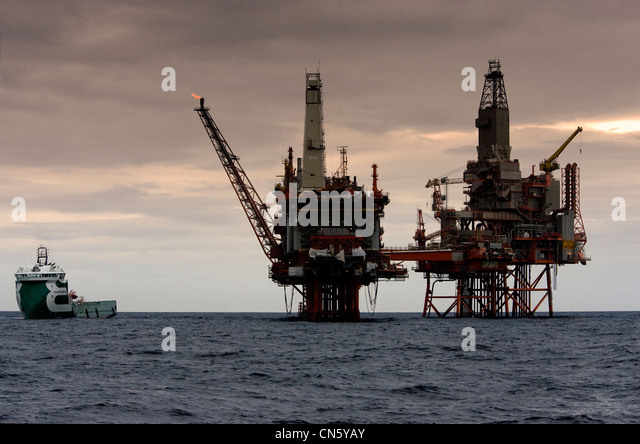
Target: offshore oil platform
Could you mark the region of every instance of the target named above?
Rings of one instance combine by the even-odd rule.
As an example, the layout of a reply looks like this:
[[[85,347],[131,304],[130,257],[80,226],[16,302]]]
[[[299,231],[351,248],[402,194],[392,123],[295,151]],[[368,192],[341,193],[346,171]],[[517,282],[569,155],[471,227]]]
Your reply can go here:
[[[382,242],[384,209],[390,202],[388,194],[379,189],[377,165],[372,165],[372,185],[370,191],[347,175],[346,147],[338,147],[342,158],[341,165],[332,176],[327,176],[322,107],[322,84],[319,73],[306,73],[305,118],[302,154],[294,163],[293,148],[289,146],[281,182],[273,188],[271,208],[263,202],[205,106],[203,98],[193,94],[200,102],[197,112],[265,254],[270,261],[270,278],[284,288],[287,311],[292,309],[294,290],[302,297],[297,310],[301,318],[312,321],[356,321],[360,319],[360,289],[366,288],[371,306],[375,305],[379,280],[404,280],[408,275],[404,262],[416,262],[414,270],[424,275],[427,284],[422,315],[469,317],[512,317],[533,316],[546,300],[549,316],[553,316],[552,277],[558,265],[587,263],[584,247],[587,240],[580,212],[580,170],[574,162],[560,168],[557,158],[582,128],[578,128],[552,156],[540,163],[538,173],[523,177],[518,159],[511,159],[509,111],[501,66],[499,60],[490,60],[475,125],[478,129],[477,159],[468,162],[462,178],[435,178],[425,185],[433,190],[432,211],[441,228],[430,234],[426,233],[422,211],[418,209],[418,225],[413,238],[416,244],[405,248],[385,248]],[[464,182],[466,201],[462,210],[449,209],[440,186]],[[435,294],[435,284],[445,281],[455,282],[455,291],[449,295]],[[553,178],[553,171],[561,169],[561,180]],[[291,290],[291,300],[287,302],[287,288]],[[435,304],[444,299],[444,308]]]
[[[302,157],[297,159],[295,168],[292,146],[288,151],[281,183],[277,184],[271,195],[275,200],[275,215],[261,199],[204,104],[204,98],[194,95],[201,103],[196,109],[264,252],[271,262],[270,278],[285,289],[285,302],[287,289],[291,288],[291,304],[295,290],[303,297],[297,311],[302,318],[312,321],[356,321],[360,319],[360,305],[359,294],[362,287],[366,287],[371,305],[376,303],[378,279],[404,280],[408,272],[403,266],[392,264],[388,254],[383,253],[381,238],[383,231],[381,224],[385,206],[389,204],[389,195],[378,188],[377,164],[372,165],[372,189],[368,190],[347,175],[346,147],[340,147],[342,162],[337,172],[329,177],[326,172],[326,149],[324,140],[322,83],[319,73],[306,73],[305,118]]]
[[[424,274],[426,285],[423,317],[434,313],[441,317],[451,314],[461,317],[533,316],[546,300],[549,316],[553,316],[552,289],[552,271],[556,273],[558,265],[587,263],[584,247],[587,239],[580,211],[580,184],[579,169],[574,162],[561,169],[561,180],[554,178],[552,172],[560,168],[557,158],[582,128],[578,128],[551,156],[540,163],[539,174],[522,175],[518,159],[511,159],[508,103],[500,61],[491,59],[485,79],[481,100],[475,125],[478,129],[477,159],[468,161],[462,178],[438,178],[427,181],[426,188],[433,188],[432,209],[435,219],[440,222],[440,230],[426,235],[422,213],[418,209],[418,225],[414,236],[415,244],[412,248],[386,251],[393,261],[416,261],[415,271]],[[440,186],[464,182],[466,199],[462,211],[448,208]],[[452,295],[437,295],[434,288],[436,283],[454,281],[455,289]],[[435,302],[440,299],[446,300],[439,310]],[[534,272],[534,267],[542,269]]]

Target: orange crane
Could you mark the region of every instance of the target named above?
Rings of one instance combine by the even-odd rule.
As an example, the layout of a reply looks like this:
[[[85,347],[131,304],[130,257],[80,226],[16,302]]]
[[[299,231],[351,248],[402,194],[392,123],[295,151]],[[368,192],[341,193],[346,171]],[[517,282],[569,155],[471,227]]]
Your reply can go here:
[[[552,156],[545,160],[540,163],[539,167],[541,172],[550,173],[555,170],[560,169],[559,164],[556,160],[562,152],[575,137],[579,133],[582,131],[582,127],[578,127],[569,138],[556,150]]]

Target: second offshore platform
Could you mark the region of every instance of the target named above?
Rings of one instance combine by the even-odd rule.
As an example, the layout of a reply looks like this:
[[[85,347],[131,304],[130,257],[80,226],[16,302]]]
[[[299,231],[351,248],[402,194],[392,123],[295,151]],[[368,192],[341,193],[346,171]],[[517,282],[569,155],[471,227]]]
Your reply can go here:
[[[382,242],[384,209],[390,203],[389,196],[379,188],[377,165],[372,165],[372,182],[370,190],[347,175],[346,147],[340,147],[341,165],[333,175],[327,176],[322,107],[322,83],[319,72],[306,74],[304,135],[301,156],[294,161],[293,149],[289,146],[281,182],[274,186],[275,212],[262,200],[211,116],[201,96],[197,112],[264,252],[270,262],[270,278],[285,289],[285,302],[287,287],[301,295],[298,311],[300,318],[312,321],[356,321],[360,319],[360,290],[366,289],[369,303],[375,305],[379,280],[404,280],[408,275],[404,262],[415,262],[414,270],[424,275],[426,282],[423,315],[470,317],[534,316],[545,303],[548,314],[553,315],[552,275],[559,265],[586,263],[585,244],[587,239],[580,211],[580,170],[574,162],[561,169],[557,159],[582,128],[578,128],[551,156],[540,163],[538,173],[523,177],[518,159],[511,159],[509,111],[501,66],[499,60],[490,60],[475,124],[478,130],[477,158],[468,162],[462,178],[437,178],[428,181],[426,188],[433,188],[432,211],[441,228],[431,234],[426,233],[422,211],[418,209],[418,226],[413,236],[414,244],[403,248],[385,248]],[[461,211],[448,208],[440,186],[464,182],[466,201]],[[444,295],[435,292],[435,283],[454,282],[454,292]],[[555,170],[561,170],[561,179],[552,176]]]

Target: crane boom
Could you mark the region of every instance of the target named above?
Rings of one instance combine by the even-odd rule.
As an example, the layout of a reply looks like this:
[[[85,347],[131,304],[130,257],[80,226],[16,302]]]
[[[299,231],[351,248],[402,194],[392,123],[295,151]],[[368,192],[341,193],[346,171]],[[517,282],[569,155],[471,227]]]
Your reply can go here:
[[[549,173],[554,170],[559,169],[559,165],[556,159],[568,145],[578,133],[582,131],[582,127],[578,127],[573,133],[556,151],[553,155],[544,161],[540,163],[539,170]]]
[[[443,178],[438,178],[430,179],[424,187],[429,188],[436,185],[445,184],[456,184],[463,183],[465,182],[463,178],[455,178],[441,177]]]
[[[267,220],[268,215],[267,206],[263,203],[239,162],[239,158],[234,154],[209,113],[209,108],[204,108],[204,99],[200,97],[200,107],[194,109],[198,113],[208,135],[236,193],[266,256],[273,262],[275,255],[279,248],[279,244]]]

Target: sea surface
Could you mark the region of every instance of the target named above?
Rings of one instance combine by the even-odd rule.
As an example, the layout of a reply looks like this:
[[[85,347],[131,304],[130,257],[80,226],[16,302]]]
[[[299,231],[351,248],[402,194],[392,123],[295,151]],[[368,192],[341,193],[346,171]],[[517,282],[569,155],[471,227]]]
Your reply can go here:
[[[19,312],[0,312],[0,423],[132,423],[299,424],[562,423],[640,423],[640,312],[557,313],[552,318],[488,319],[425,318],[419,313],[364,313],[362,323],[308,323],[283,313],[121,313],[110,319],[24,320]]]

